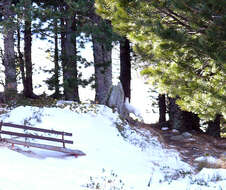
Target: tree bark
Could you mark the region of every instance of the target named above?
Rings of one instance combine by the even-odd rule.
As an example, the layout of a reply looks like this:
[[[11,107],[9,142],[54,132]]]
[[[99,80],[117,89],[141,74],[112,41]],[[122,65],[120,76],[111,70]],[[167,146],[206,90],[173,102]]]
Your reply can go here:
[[[59,98],[60,94],[59,85],[59,55],[58,40],[58,21],[56,18],[54,21],[55,32],[54,30],[54,46],[55,44],[54,51],[54,74],[55,82],[54,80],[55,88],[55,94],[54,94],[56,98]],[[57,11],[57,8],[54,10]]]
[[[159,94],[158,98],[159,112],[159,123],[163,123],[166,122],[166,101],[165,94]]]
[[[66,25],[65,30],[66,28],[65,36],[64,47],[64,51],[65,55],[63,56],[64,61],[64,74],[63,72],[64,78],[64,82],[63,80],[64,86],[64,91],[65,99],[70,100],[74,100],[78,102],[80,101],[79,97],[78,84],[78,80],[77,61],[77,57],[76,34],[76,21],[74,17],[75,16],[68,16],[65,20]]]
[[[217,114],[215,118],[215,120],[208,122],[208,126],[206,131],[206,135],[207,134],[211,136],[215,136],[214,137],[220,138],[220,125],[221,115]]]
[[[106,105],[107,104],[107,100],[112,86],[112,49],[111,44],[107,44],[107,40],[105,40],[106,38],[104,31],[100,31],[102,32],[93,33],[92,35],[93,49],[94,62],[95,72],[95,89],[96,91],[95,100],[97,103]],[[101,23],[104,22],[101,17],[97,16],[99,15],[94,14],[92,17],[93,22],[99,26],[99,30],[101,30]]]
[[[26,77],[25,82],[26,87],[24,89],[24,95],[27,97],[33,98],[34,97],[33,90],[32,71],[32,57],[31,59],[32,51],[31,49],[32,45],[32,39],[31,24],[32,20],[31,15],[31,9],[32,3],[30,0],[26,0],[28,1],[25,1],[25,20],[24,39],[24,59],[26,71],[25,72]]]
[[[125,96],[129,98],[129,102],[131,98],[131,66],[130,47],[130,43],[128,39],[127,38],[123,38],[120,42],[120,81],[121,81]]]
[[[4,26],[4,52],[3,63],[5,67],[5,92],[7,100],[10,100],[17,92],[16,70],[15,61],[14,39],[14,37],[15,29],[13,21],[14,15],[13,11],[11,9],[11,0],[5,1],[7,0],[4,0],[2,3],[4,4],[3,13],[5,22],[7,23]]]
[[[184,111],[182,111],[176,103],[176,98],[169,98],[170,105],[169,106],[169,110],[170,124],[173,129],[176,129],[180,131],[189,131],[194,130],[200,132],[201,132],[200,127],[200,121],[199,117],[195,114],[190,112]]]
[[[61,61],[63,76],[63,81],[65,81],[65,64],[66,66],[65,59],[65,54],[66,56],[65,49],[65,40],[66,36],[65,32],[66,30],[65,19],[62,17],[60,20],[60,30],[61,30],[60,34],[61,50]],[[60,7],[61,12],[64,12],[65,11],[63,6]],[[65,88],[64,90],[64,95],[65,93]]]
[[[176,129],[181,131],[185,131],[186,129],[184,125],[182,124],[184,124],[182,114],[182,112],[179,107],[176,103],[176,98],[169,98],[169,114],[170,124],[173,129]]]

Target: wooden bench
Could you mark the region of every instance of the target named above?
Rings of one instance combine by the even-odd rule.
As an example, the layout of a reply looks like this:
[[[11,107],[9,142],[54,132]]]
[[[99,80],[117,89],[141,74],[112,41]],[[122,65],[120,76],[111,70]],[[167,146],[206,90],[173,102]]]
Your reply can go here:
[[[66,148],[65,144],[73,144],[73,141],[65,139],[65,136],[72,136],[72,133],[69,133],[61,131],[51,130],[40,128],[32,127],[21,125],[14,124],[10,123],[6,123],[0,122],[0,134],[17,137],[24,137],[25,141],[17,140],[10,138],[1,138],[1,136],[0,135],[0,139],[2,142],[6,142],[12,144],[12,147],[14,147],[14,144],[21,145],[28,147],[32,147],[54,151],[56,151],[69,154],[69,155],[80,156],[84,155],[86,154],[79,150],[74,150]],[[43,144],[28,142],[26,139],[37,139],[41,140],[50,141],[58,143],[62,143],[62,147],[58,146]],[[15,128],[23,130],[23,132],[14,132],[7,130],[3,130],[3,127]],[[44,135],[39,135],[27,133],[24,132],[27,131],[33,131],[40,132]],[[61,138],[55,138],[47,136],[48,134],[60,135]]]

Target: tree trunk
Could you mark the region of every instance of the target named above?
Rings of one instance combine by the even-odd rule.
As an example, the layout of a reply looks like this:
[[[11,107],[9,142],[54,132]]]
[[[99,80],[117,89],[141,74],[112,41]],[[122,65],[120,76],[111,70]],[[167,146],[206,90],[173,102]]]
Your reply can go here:
[[[93,49],[94,62],[95,72],[95,87],[96,91],[95,100],[97,103],[106,105],[107,104],[107,100],[112,86],[112,49],[111,44],[107,44],[107,40],[105,40],[106,38],[104,31],[100,31],[102,32],[93,33],[92,35]],[[101,23],[104,22],[98,15],[94,14],[92,17],[93,22],[97,24],[99,26],[99,30],[101,30]]]
[[[120,42],[120,81],[121,81],[125,96],[129,98],[129,101],[131,98],[131,66],[130,49],[130,43],[128,39],[127,38],[123,38]]]
[[[181,131],[185,131],[186,129],[184,125],[182,124],[184,124],[182,114],[182,112],[179,107],[176,103],[176,98],[169,98],[169,114],[170,124],[173,129],[176,129]]]
[[[56,18],[54,21],[55,32],[54,30],[54,45],[55,43],[54,52],[54,74],[55,78],[54,76],[55,82],[54,80],[55,88],[55,94],[54,94],[56,98],[59,98],[60,94],[59,87],[59,55],[58,51],[59,53],[58,42],[58,21]],[[57,9],[54,10],[57,11]]]
[[[26,77],[25,82],[26,87],[24,90],[24,95],[27,97],[33,98],[34,96],[33,92],[32,73],[32,62],[31,55],[32,39],[31,24],[32,20],[31,15],[31,8],[32,4],[30,0],[26,0],[28,1],[25,1],[25,20],[24,39],[24,58],[26,71],[25,72]]]
[[[169,110],[170,124],[173,129],[176,129],[180,131],[186,131],[193,130],[201,132],[200,127],[200,121],[199,117],[195,114],[190,112],[184,111],[182,111],[176,103],[176,98],[169,98],[170,105],[169,106]]]
[[[60,38],[61,46],[61,61],[63,76],[63,81],[65,81],[65,64],[66,66],[65,59],[65,54],[66,56],[65,49],[65,40],[66,36],[65,31],[66,31],[65,27],[66,29],[65,25],[66,27],[65,22],[65,20],[66,19],[62,18],[60,20],[60,25],[61,31],[60,36],[61,34]],[[61,5],[60,9],[62,13],[64,10],[64,9]],[[65,88],[64,90],[64,96],[65,94]]]
[[[9,0],[8,1],[4,1],[2,2],[4,5],[3,11],[4,19],[6,22],[6,24],[4,26],[4,52],[3,63],[5,67],[5,92],[7,100],[10,100],[17,92],[16,70],[15,61],[14,41],[14,37],[15,29],[13,22],[14,15],[12,10],[11,9],[11,1]]]
[[[220,125],[221,115],[217,114],[214,121],[212,121],[208,122],[208,126],[206,131],[206,135],[207,134],[211,136],[215,136],[214,137],[220,138]]]
[[[77,55],[76,36],[76,22],[74,17],[73,16],[69,16],[65,21],[66,21],[66,27],[65,44],[64,48],[65,52],[64,61],[65,61],[64,70],[64,90],[65,98],[68,100],[74,100],[78,102],[80,101],[79,97],[78,86],[77,62],[77,58],[76,53]]]
[[[166,122],[166,103],[165,94],[159,94],[158,98],[159,112],[159,123],[163,123]]]

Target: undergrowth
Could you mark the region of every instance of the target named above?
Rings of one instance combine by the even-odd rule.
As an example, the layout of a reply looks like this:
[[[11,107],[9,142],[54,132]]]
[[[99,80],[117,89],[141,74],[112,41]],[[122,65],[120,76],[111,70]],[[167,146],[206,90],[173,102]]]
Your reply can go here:
[[[27,106],[44,107],[51,107],[55,105],[56,105],[57,100],[53,98],[46,96],[41,97],[33,99],[24,97],[22,96],[18,96],[18,97],[13,100],[15,101],[12,101],[8,102],[8,106],[11,108],[14,108],[20,106]]]
[[[125,190],[125,185],[124,183],[116,173],[112,171],[110,173],[103,169],[101,175],[95,177],[91,176],[88,181],[87,184],[82,185],[83,188],[84,186],[84,190]]]

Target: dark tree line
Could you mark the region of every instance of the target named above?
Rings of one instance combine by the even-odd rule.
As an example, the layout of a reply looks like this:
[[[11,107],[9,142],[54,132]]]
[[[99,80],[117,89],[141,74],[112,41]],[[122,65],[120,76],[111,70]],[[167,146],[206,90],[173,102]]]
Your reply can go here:
[[[38,36],[42,39],[52,39],[54,46],[54,51],[53,55],[54,65],[53,75],[47,82],[50,88],[56,92],[52,95],[55,99],[63,96],[66,100],[71,100],[80,101],[79,93],[78,89],[80,85],[87,84],[93,80],[81,81],[77,63],[88,64],[87,61],[78,54],[78,47],[83,43],[90,41],[93,45],[93,51],[95,74],[94,78],[96,94],[95,101],[101,104],[106,104],[107,97],[112,86],[112,41],[120,41],[120,37],[113,32],[110,22],[104,20],[95,13],[94,0],[86,1],[76,0],[72,1],[66,0],[62,1],[30,0],[18,0],[16,1],[2,1],[0,5],[1,7],[1,26],[3,30],[4,40],[4,56],[3,61],[5,68],[5,93],[15,95],[17,91],[17,77],[16,69],[19,68],[21,78],[23,86],[23,93],[25,97],[32,98],[38,98],[33,91],[33,81],[32,44],[32,39],[34,35]],[[126,55],[127,59],[121,61],[122,71],[120,77],[126,91],[126,95],[130,97],[130,74],[124,72],[131,68],[129,64],[130,49],[127,42],[126,46],[121,48],[122,54]],[[61,72],[64,83],[60,84]],[[60,93],[60,87],[63,87],[63,94]],[[121,44],[125,44],[125,42],[121,40]],[[16,38],[16,44],[14,41]]]

